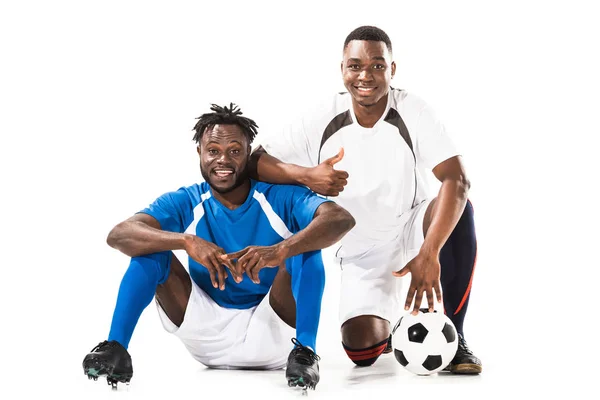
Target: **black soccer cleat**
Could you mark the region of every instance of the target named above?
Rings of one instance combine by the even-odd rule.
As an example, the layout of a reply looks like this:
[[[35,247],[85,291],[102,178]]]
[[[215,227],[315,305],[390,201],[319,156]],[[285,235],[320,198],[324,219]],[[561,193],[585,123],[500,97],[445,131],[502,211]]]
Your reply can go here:
[[[480,374],[482,371],[482,366],[481,362],[468,347],[466,342],[462,334],[458,333],[458,346],[456,354],[444,371],[448,371],[455,374]]]
[[[288,386],[293,387],[299,386],[305,390],[310,388],[314,390],[320,378],[318,361],[321,359],[314,351],[300,343],[296,338],[292,338],[292,342],[296,347],[291,351],[287,361],[286,376],[288,382]]]
[[[99,376],[107,375],[107,385],[111,385],[113,389],[117,389],[118,382],[129,383],[133,375],[132,362],[131,358],[128,352],[121,344],[116,341],[105,341],[100,343],[92,349],[90,353],[86,355],[83,361],[83,367],[85,375],[90,379],[97,380]]]

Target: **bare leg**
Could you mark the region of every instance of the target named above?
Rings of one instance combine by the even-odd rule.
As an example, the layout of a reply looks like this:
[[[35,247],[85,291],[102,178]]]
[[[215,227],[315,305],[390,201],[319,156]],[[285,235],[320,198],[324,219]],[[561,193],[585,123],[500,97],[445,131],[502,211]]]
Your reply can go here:
[[[354,349],[360,349],[367,348],[381,342],[389,337],[390,333],[390,322],[375,315],[361,315],[344,322],[341,328],[342,338],[343,343],[347,346]]]
[[[175,255],[171,252],[171,259],[169,276],[165,282],[157,286],[156,293],[156,298],[159,304],[171,321],[178,327],[182,324],[185,314],[191,293],[192,285],[190,276]]]
[[[285,267],[280,267],[278,272],[273,282],[270,293],[269,301],[271,306],[277,315],[288,325],[294,329],[296,326],[296,303],[292,292],[291,279],[291,275],[286,271]]]
[[[371,366],[385,350],[387,346],[390,333],[390,322],[375,315],[361,315],[344,322],[341,328],[342,338],[342,343],[349,358],[358,366]]]

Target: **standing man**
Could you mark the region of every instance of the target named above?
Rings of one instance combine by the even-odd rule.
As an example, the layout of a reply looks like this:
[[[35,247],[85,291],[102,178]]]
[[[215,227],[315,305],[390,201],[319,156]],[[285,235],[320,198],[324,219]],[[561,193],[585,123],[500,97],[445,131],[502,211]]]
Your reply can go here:
[[[342,342],[347,355],[358,366],[372,365],[382,353],[391,350],[390,322],[397,320],[402,306],[416,314],[425,294],[429,310],[434,311],[434,301],[443,302],[444,310],[456,326],[459,336],[459,349],[447,369],[453,373],[478,374],[482,369],[480,360],[470,351],[464,338],[463,324],[469,300],[476,255],[476,241],[472,206],[468,200],[469,183],[459,152],[430,107],[417,96],[389,86],[397,68],[392,57],[392,44],[387,34],[376,26],[362,26],[349,33],[344,44],[341,71],[347,92],[338,94],[290,129],[267,140],[252,154],[252,172],[261,182],[302,184],[323,195],[337,196],[335,201],[353,214],[357,224],[342,240],[336,256],[342,271],[340,310]],[[442,184],[437,197],[430,198],[424,177],[429,169]],[[410,273],[410,284],[404,304],[399,297],[400,278]]]
[[[232,104],[230,108],[213,106],[210,113],[202,115],[194,128],[203,182],[163,194],[148,207],[114,227],[107,238],[109,245],[132,258],[121,283],[108,338],[92,349],[83,360],[84,373],[94,379],[106,374],[109,384],[116,388],[118,382],[129,382],[133,374],[132,361],[127,349],[138,319],[154,297],[164,328],[179,337],[194,358],[208,367],[234,369],[274,369],[286,367],[288,385],[314,389],[319,380],[318,357],[315,350],[325,275],[320,250],[332,245],[354,226],[354,219],[346,210],[300,186],[276,185],[251,180],[248,176],[247,165],[257,125],[246,117]],[[189,274],[171,251],[184,249],[189,257]]]

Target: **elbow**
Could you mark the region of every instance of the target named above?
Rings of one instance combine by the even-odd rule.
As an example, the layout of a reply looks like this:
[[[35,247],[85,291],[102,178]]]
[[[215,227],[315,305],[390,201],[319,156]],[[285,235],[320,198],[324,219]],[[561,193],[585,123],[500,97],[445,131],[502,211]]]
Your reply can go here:
[[[469,191],[471,187],[471,183],[467,176],[463,173],[453,178],[452,179],[452,180],[459,196],[460,197],[466,199],[468,196]]]
[[[109,233],[105,242],[111,247],[130,257],[135,257],[148,254],[147,249],[140,245],[138,241],[133,237],[132,233],[134,230],[137,222],[133,221],[123,221],[115,226]]]
[[[125,229],[124,222],[121,222],[112,229],[109,233],[106,239],[106,243],[111,247],[117,249],[119,248],[119,244],[124,236],[123,233]]]
[[[468,192],[470,190],[471,186],[471,182],[465,174],[462,174],[460,180],[461,180],[461,184],[466,188],[464,189]]]
[[[340,209],[338,212],[337,222],[338,220],[337,226],[340,228],[341,234],[345,234],[351,230],[355,226],[356,222],[354,218],[348,211],[344,209]]]
[[[471,187],[471,183],[469,179],[466,176],[462,175],[459,183],[464,193],[464,197],[468,197],[468,194]]]

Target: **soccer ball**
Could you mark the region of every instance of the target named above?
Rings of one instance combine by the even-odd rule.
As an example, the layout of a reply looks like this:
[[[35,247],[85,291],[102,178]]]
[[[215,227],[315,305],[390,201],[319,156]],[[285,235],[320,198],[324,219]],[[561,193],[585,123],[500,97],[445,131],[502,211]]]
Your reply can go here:
[[[458,339],[456,329],[451,320],[444,314],[436,311],[432,313],[425,309],[415,315],[407,314],[400,318],[392,332],[392,344],[397,361],[408,370],[418,375],[428,375],[436,373],[445,368],[455,356],[458,345]]]

